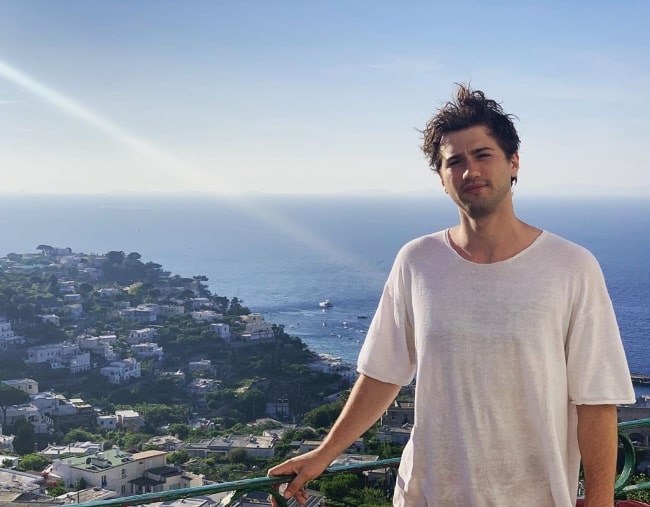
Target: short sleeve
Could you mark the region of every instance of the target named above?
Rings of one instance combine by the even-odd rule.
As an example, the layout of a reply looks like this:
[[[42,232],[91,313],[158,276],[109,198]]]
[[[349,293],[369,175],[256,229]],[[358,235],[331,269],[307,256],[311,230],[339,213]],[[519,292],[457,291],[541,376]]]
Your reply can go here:
[[[413,332],[413,313],[411,299],[410,279],[406,253],[403,249],[398,255],[392,268],[384,288],[377,310],[369,328],[363,345],[359,355],[357,368],[358,372],[383,382],[399,385],[406,385],[410,383],[415,373],[416,357]]]
[[[586,253],[583,273],[579,280],[575,300],[573,304],[571,322],[566,343],[568,392],[570,401],[575,404],[617,404],[634,403],[636,399],[624,350],[612,303],[608,293],[601,269],[593,255]]]

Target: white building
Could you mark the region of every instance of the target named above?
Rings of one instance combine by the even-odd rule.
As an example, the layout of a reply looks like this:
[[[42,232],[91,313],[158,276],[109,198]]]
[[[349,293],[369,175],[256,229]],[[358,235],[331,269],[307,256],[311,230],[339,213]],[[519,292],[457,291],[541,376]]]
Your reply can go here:
[[[159,346],[155,343],[150,342],[141,343],[135,344],[130,347],[136,357],[143,359],[150,358],[155,358],[159,360],[164,356],[163,347]]]
[[[81,267],[81,264],[79,268],[78,267],[79,278],[83,278],[91,280],[99,280],[103,274],[102,270],[92,267]]]
[[[198,371],[203,372],[212,372],[213,368],[210,360],[202,359],[199,361],[192,361],[188,363],[188,368],[191,374]]]
[[[219,337],[227,341],[230,339],[230,335],[229,324],[225,323],[211,323],[210,326],[211,331],[217,333]]]
[[[1,382],[6,385],[13,387],[22,391],[30,395],[37,394],[38,392],[38,384],[35,380],[27,378],[17,379],[2,380]]]
[[[170,371],[160,372],[160,376],[167,378],[170,378],[176,381],[184,382],[186,377],[184,372],[182,370],[178,370],[176,371]]]
[[[116,410],[115,414],[117,421],[117,426],[123,429],[133,431],[138,431],[144,424],[144,419],[137,411],[129,409],[123,410]]]
[[[49,255],[52,256],[58,257],[72,255],[72,251],[70,247],[54,247],[53,249],[49,251]]]
[[[182,315],[185,313],[185,309],[183,305],[160,305],[159,310],[159,314],[163,316],[169,316]]]
[[[129,307],[119,311],[121,317],[134,321],[146,323],[148,322],[156,322],[159,309],[159,306],[154,304],[147,304],[143,305],[139,305],[134,308]]]
[[[96,488],[86,488],[82,490],[68,492],[62,495],[55,497],[55,499],[65,505],[92,502],[98,502],[111,499],[116,498],[117,494],[113,491],[95,487]]]
[[[190,300],[190,304],[192,309],[199,309],[205,307],[212,307],[214,306],[212,302],[209,298],[203,297],[196,297],[191,299]]]
[[[44,471],[49,477],[63,480],[66,486],[71,487],[82,477],[89,487],[98,487],[114,491],[120,496],[126,496],[165,491],[183,488],[203,486],[203,476],[187,473],[178,468],[167,465],[166,460],[167,451],[148,451],[132,454],[116,449],[110,449],[90,456],[76,457],[56,460]]]
[[[141,375],[141,370],[140,363],[133,358],[128,358],[123,360],[111,362],[109,366],[101,368],[100,373],[108,378],[109,382],[114,384],[118,384],[134,378],[139,378]]]
[[[0,450],[4,451],[5,452],[9,451],[13,451],[13,441],[16,437],[13,435],[7,436],[2,434],[2,429],[0,424]]]
[[[44,449],[38,452],[38,454],[51,460],[64,457],[73,456],[85,456],[98,453],[103,450],[103,443],[85,441],[87,442],[77,442],[64,445],[50,445]]]
[[[11,348],[17,345],[25,343],[24,338],[16,335],[12,329],[11,323],[4,316],[0,316],[0,349],[6,349]]]
[[[30,396],[32,405],[36,406],[42,415],[47,416],[55,416],[62,417],[75,415],[79,413],[79,408],[69,400],[62,395],[47,391]]]
[[[345,378],[351,382],[355,380],[358,375],[354,366],[345,362],[339,357],[334,356],[330,354],[320,353],[319,355],[319,360],[308,364],[309,370],[332,374],[337,374]]]
[[[113,430],[117,428],[117,417],[114,413],[113,415],[101,415],[97,416],[96,421],[97,427],[101,430],[107,431],[109,430]]]
[[[44,322],[49,323],[57,327],[61,326],[60,325],[60,320],[58,316],[54,314],[48,314],[46,315],[39,315],[39,318]]]
[[[13,426],[19,418],[23,417],[34,426],[35,433],[46,433],[48,428],[48,423],[42,416],[37,407],[30,403],[22,405],[16,405],[7,407],[6,412],[6,424],[9,426]]]
[[[162,450],[170,452],[175,451],[179,449],[183,446],[184,442],[178,438],[174,436],[170,435],[154,436],[144,444],[147,446],[155,447],[158,450]]]
[[[96,290],[96,293],[101,297],[105,298],[117,296],[123,293],[123,290],[119,288],[109,287],[104,287],[106,288],[101,288]]]
[[[220,387],[221,381],[213,379],[203,378],[199,378],[193,380],[186,388],[193,394],[201,396],[206,394],[210,392],[216,391]]]
[[[235,450],[242,449],[252,456],[262,458],[272,458],[275,453],[275,445],[278,439],[277,436],[229,435],[231,436],[220,437],[209,439],[203,439],[198,442],[188,443],[184,448],[190,456],[205,458],[216,455],[226,455]]]
[[[52,369],[68,368],[73,373],[79,373],[90,369],[90,357],[89,353],[81,353],[79,345],[68,342],[61,342],[63,343],[31,347],[27,349],[28,358],[24,362],[31,364],[36,364],[49,363]]]
[[[3,505],[27,505],[22,502],[18,503],[19,498],[31,497],[34,505],[38,505],[38,501],[42,502],[45,500],[42,489],[43,479],[40,475],[0,468],[0,496]]]
[[[127,341],[129,344],[133,344],[152,341],[156,335],[156,330],[153,328],[144,328],[142,329],[130,330],[127,336]]]
[[[117,358],[117,354],[112,346],[117,343],[118,339],[116,335],[103,335],[101,336],[81,336],[77,338],[77,343],[82,350],[87,350],[96,354],[109,361],[115,361]]]
[[[79,352],[79,346],[64,341],[64,343],[36,346],[27,348],[27,356],[26,363],[33,364],[47,363],[58,358],[60,356],[69,353],[74,353],[69,351]]]
[[[0,467],[7,468],[11,468],[19,466],[20,456],[11,455],[0,454]],[[5,448],[0,444],[0,450],[7,450],[10,448]],[[0,434],[0,443],[2,436]],[[12,440],[15,437],[11,436]],[[0,482],[1,485],[1,479]]]
[[[74,304],[69,304],[65,305],[65,308],[67,312],[72,319],[79,319],[83,317],[83,308],[81,304],[79,303],[72,303]]]
[[[73,293],[69,294],[65,294],[63,295],[63,299],[64,303],[69,304],[74,303],[78,303],[82,301],[82,297],[81,294],[77,293]]]
[[[273,338],[274,336],[272,325],[264,320],[264,316],[259,313],[252,313],[252,314],[241,316],[241,320],[245,325],[245,329],[241,336],[243,341],[266,339]]]
[[[244,323],[248,324],[259,323],[264,323],[265,321],[264,315],[261,313],[251,313],[249,314],[240,316],[240,320]]]
[[[50,362],[50,367],[53,369],[69,369],[71,373],[75,374],[90,370],[91,366],[90,357],[90,352],[86,352],[73,356],[66,356],[59,358],[59,360]]]
[[[190,312],[192,317],[195,321],[201,321],[206,322],[210,321],[223,319],[223,314],[218,313],[213,310],[198,310]]]

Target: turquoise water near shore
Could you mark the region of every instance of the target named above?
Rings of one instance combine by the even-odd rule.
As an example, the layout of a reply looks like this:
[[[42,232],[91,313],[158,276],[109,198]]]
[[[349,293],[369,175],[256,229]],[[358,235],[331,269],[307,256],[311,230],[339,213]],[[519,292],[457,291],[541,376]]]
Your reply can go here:
[[[104,253],[109,250],[137,251],[147,260],[161,263],[166,269],[185,276],[206,274],[212,292],[227,297],[239,296],[251,310],[265,313],[270,321],[285,325],[288,331],[301,337],[313,350],[336,355],[354,363],[398,247],[410,239],[454,224],[457,218],[455,209],[446,199],[421,196],[252,196],[241,198],[183,196],[4,196],[0,203],[0,253],[33,252],[40,243],[71,248],[75,251]],[[650,373],[650,265],[646,259],[650,248],[650,200],[524,198],[517,195],[515,205],[522,219],[588,247],[601,262],[618,318],[632,372]],[[335,306],[324,311],[317,304],[324,299],[331,299]]]

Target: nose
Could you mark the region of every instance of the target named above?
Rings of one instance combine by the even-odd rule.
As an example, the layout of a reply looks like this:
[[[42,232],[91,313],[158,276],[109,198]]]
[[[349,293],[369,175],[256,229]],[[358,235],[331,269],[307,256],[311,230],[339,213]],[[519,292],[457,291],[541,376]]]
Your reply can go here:
[[[468,180],[474,179],[480,175],[479,164],[475,161],[470,158],[466,162],[465,169],[463,173],[463,179]]]

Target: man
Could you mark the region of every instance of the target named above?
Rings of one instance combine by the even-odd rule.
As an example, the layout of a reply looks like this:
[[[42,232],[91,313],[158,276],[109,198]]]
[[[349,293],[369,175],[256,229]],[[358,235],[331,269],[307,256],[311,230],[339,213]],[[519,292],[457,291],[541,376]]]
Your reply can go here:
[[[342,413],[319,448],[270,469],[269,475],[298,474],[288,485],[284,496],[306,501],[303,484],[321,473],[333,459],[376,421],[398,393],[416,374],[415,425],[401,460],[394,496],[395,506],[483,506],[573,507],[576,501],[580,459],[585,471],[585,507],[612,507],[617,449],[616,404],[636,401],[611,302],[597,260],[583,248],[519,220],[513,210],[512,189],[519,172],[519,139],[510,115],[481,92],[459,84],[455,99],[441,108],[425,127],[423,150],[441,180],[443,188],[459,208],[459,225],[409,242],[398,253],[358,360],[359,378]]]

